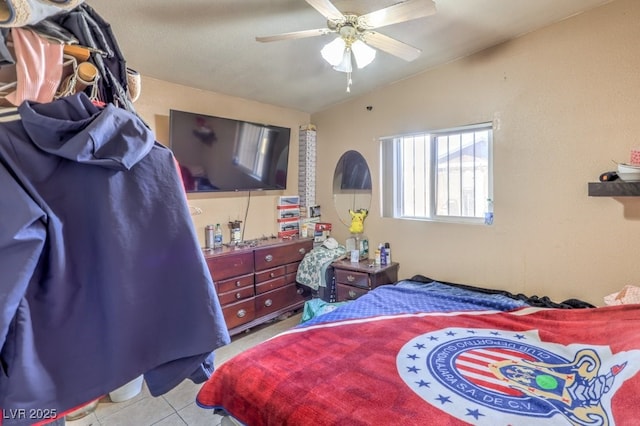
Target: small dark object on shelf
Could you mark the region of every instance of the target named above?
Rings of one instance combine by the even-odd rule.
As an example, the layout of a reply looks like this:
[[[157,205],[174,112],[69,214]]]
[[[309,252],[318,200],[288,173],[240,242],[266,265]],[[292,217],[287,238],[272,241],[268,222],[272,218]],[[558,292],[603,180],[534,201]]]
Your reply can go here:
[[[617,172],[613,171],[609,171],[609,172],[602,173],[599,178],[600,182],[605,182],[617,180],[618,178]]]

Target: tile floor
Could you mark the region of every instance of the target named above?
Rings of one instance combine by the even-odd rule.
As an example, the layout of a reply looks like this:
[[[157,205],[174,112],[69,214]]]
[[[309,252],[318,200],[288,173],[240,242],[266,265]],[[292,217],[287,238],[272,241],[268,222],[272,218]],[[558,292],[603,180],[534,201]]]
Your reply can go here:
[[[78,420],[65,422],[67,426],[182,426],[219,426],[223,417],[213,414],[213,410],[206,410],[199,407],[195,404],[195,396],[202,385],[195,385],[190,381],[186,380],[171,391],[159,397],[152,397],[145,385],[142,392],[132,399],[118,403],[112,403],[108,397],[101,399],[95,411],[89,415]],[[215,363],[219,365],[233,356],[273,336],[298,324],[302,315],[298,313],[288,318],[279,320],[256,328],[247,333],[234,336],[231,344],[217,350],[215,354]]]

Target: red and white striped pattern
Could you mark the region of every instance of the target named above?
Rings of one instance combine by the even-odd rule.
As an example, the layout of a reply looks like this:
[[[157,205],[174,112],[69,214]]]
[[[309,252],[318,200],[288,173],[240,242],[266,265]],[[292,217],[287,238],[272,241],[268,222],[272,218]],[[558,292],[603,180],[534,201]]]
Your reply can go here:
[[[475,349],[464,352],[457,357],[455,361],[455,365],[459,372],[468,380],[478,386],[507,395],[514,396],[523,396],[522,392],[510,387],[508,383],[496,377],[489,368],[489,365],[495,363],[506,360],[519,361],[526,360],[535,361],[535,358],[518,351],[501,348],[495,348]]]

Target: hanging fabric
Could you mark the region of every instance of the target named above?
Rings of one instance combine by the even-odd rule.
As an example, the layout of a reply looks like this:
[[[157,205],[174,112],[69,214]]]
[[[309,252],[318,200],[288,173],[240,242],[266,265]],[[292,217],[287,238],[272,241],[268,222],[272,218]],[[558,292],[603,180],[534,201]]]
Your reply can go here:
[[[25,101],[18,107],[22,120],[0,124],[0,176],[2,223],[0,227],[0,267],[3,290],[0,294],[0,406],[4,410],[49,408],[61,413],[108,393],[142,374],[152,395],[157,396],[167,392],[188,377],[198,384],[206,380],[214,369],[212,351],[230,341],[220,305],[189,214],[187,203],[171,151],[155,141],[153,134],[136,115],[110,104],[98,109],[83,92],[47,103]],[[4,419],[3,426],[30,424],[28,419]]]
[[[9,30],[5,28],[0,29],[0,67],[7,65],[11,65],[15,64],[15,60],[13,56],[7,47],[6,42],[7,37]]]
[[[49,0],[0,0],[0,27],[20,27],[37,23],[49,17],[75,8],[85,0],[61,0],[57,1]]]
[[[15,106],[19,106],[24,100],[31,100],[39,102],[49,102],[54,99],[54,95],[60,83],[62,72],[62,44],[49,42],[31,30],[22,28],[12,28],[12,36],[17,60],[16,65],[17,84],[15,91],[7,95],[5,99]]]
[[[79,38],[79,44],[104,53],[102,54],[93,54],[90,59],[98,69],[100,76],[98,87],[98,97],[103,101],[135,113],[135,108],[129,96],[128,87],[126,62],[110,26],[95,10],[85,3],[67,13],[49,18]]]
[[[11,81],[0,81],[0,106],[16,106],[25,100],[48,102],[56,98],[76,93],[78,86],[72,84],[82,80],[77,74],[83,62],[90,62],[97,70],[97,76],[89,81],[85,80],[88,88],[84,89],[94,102],[102,105],[108,103],[135,113],[133,102],[140,96],[141,80],[139,72],[128,67],[109,24],[90,7],[81,0],[62,0],[54,1],[36,0],[6,1],[0,0],[0,27],[5,27],[0,34],[0,42],[7,41],[6,37],[15,38],[11,42],[16,50],[23,50],[24,58],[15,58],[20,52],[13,53],[3,42],[0,51],[0,67],[4,64],[15,64],[17,85],[14,92],[9,92]],[[59,75],[64,57],[58,54],[61,47],[64,55],[76,56],[77,66],[71,73],[64,71]],[[28,52],[25,46],[37,48],[38,58]],[[7,27],[15,32],[15,36],[7,33]],[[58,76],[57,85],[51,80]],[[60,64],[53,64],[54,57]],[[56,86],[52,93],[51,86]],[[36,90],[33,86],[42,87]]]
[[[62,44],[66,47],[76,45],[79,43],[78,39],[68,31],[50,19],[46,19],[27,27],[38,33],[42,37]]]

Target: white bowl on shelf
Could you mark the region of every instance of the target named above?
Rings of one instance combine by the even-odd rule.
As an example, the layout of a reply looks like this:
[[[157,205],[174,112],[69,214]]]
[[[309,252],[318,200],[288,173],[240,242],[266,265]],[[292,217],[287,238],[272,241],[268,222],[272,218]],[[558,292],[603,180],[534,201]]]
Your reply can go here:
[[[640,181],[640,165],[636,165],[623,163],[618,163],[618,167],[617,174],[620,179],[627,182],[631,182]]]
[[[618,173],[618,178],[625,182],[640,182],[640,174],[630,173]]]

